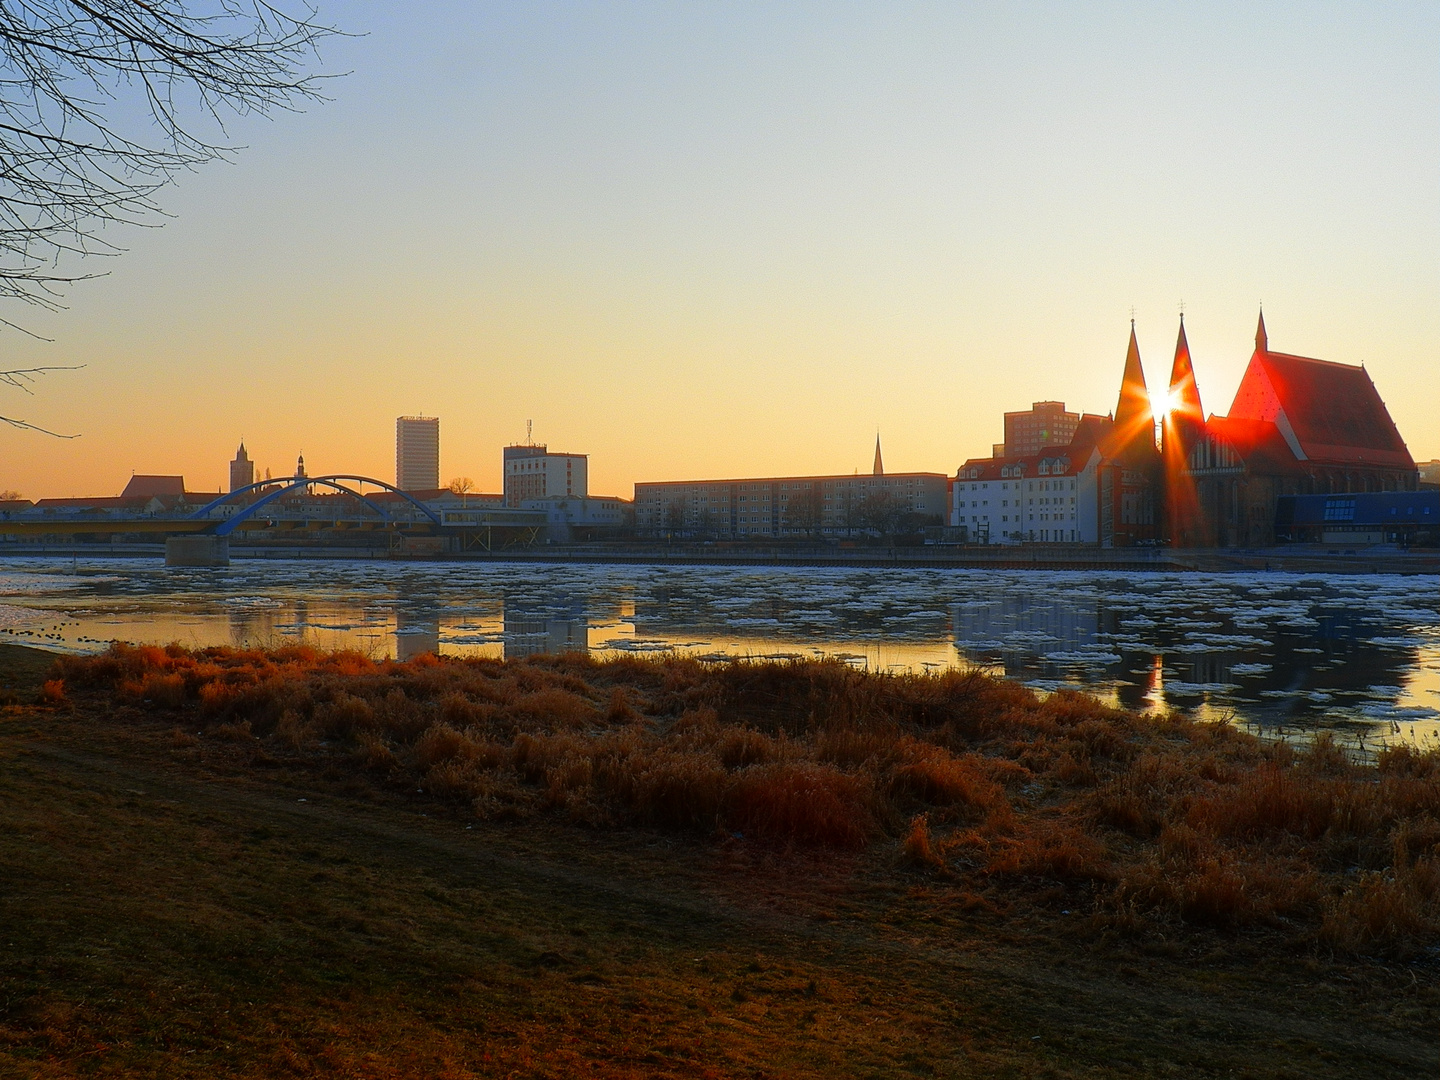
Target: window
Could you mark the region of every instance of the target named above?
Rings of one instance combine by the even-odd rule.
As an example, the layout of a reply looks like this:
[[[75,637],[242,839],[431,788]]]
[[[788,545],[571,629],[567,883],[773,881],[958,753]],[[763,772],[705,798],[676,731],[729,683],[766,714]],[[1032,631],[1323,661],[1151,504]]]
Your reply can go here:
[[[1355,516],[1356,500],[1352,499],[1327,499],[1324,510],[1323,521],[1353,521]]]

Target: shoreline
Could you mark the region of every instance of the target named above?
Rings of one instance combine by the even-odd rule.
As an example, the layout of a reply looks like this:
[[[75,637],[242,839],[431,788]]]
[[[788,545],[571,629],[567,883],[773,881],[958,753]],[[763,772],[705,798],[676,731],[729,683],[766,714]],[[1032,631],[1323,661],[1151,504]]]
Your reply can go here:
[[[1440,575],[1440,551],[1404,551],[1391,547],[1351,549],[1329,545],[1302,545],[1248,550],[1147,548],[1108,549],[1063,545],[1028,545],[1006,548],[955,548],[942,545],[882,548],[726,548],[695,545],[575,545],[484,552],[403,554],[372,548],[296,545],[274,547],[231,545],[231,560],[312,560],[461,563],[499,563],[826,568],[975,569],[999,570],[1240,573]],[[0,558],[164,558],[163,544],[51,545],[0,544]]]

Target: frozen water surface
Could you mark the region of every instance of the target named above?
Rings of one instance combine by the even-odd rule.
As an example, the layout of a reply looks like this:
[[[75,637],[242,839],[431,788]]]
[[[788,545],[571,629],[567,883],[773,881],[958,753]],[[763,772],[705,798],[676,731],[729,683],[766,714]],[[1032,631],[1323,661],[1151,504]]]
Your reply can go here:
[[[0,639],[71,651],[97,650],[112,640],[200,645],[271,645],[297,642],[400,658],[422,652],[513,657],[563,649],[607,653],[836,657],[873,670],[927,670],[969,664],[1004,673],[1040,690],[1083,689],[1124,707],[1171,709],[1285,734],[1323,726],[1366,744],[1397,739],[1440,745],[1440,577],[1418,577],[830,568],[762,568],[240,560],[223,570],[169,568],[142,560],[0,559]]]

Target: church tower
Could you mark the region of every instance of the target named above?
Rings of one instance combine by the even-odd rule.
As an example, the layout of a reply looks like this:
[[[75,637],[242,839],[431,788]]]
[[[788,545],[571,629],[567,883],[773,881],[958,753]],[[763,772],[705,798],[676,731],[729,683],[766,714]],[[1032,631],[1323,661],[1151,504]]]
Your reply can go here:
[[[1132,449],[1154,449],[1154,417],[1150,398],[1140,358],[1133,319],[1131,329],[1120,393],[1115,413],[1112,434],[1114,453],[1118,455]]]
[[[1162,419],[1162,450],[1167,463],[1183,464],[1191,446],[1203,428],[1204,414],[1192,363],[1182,313],[1180,323],[1165,410]]]
[[[248,486],[254,482],[254,463],[249,459],[247,451],[242,439],[235,457],[230,464],[230,492]]]
[[[295,475],[296,478],[306,478],[307,476],[304,458],[302,452],[298,457]]]
[[[1193,546],[1204,541],[1205,523],[1189,468],[1191,449],[1204,438],[1205,419],[1188,344],[1182,312],[1165,409],[1162,416],[1162,454],[1165,509],[1163,535],[1178,546]]]
[[[884,476],[884,471],[881,450],[880,435],[877,433],[873,466],[872,473],[875,476]]]
[[[1160,457],[1156,441],[1154,413],[1142,367],[1133,318],[1120,393],[1113,419],[1092,456],[1097,507],[1096,535],[1101,547],[1122,547],[1152,541],[1156,535],[1157,506],[1160,484]]]

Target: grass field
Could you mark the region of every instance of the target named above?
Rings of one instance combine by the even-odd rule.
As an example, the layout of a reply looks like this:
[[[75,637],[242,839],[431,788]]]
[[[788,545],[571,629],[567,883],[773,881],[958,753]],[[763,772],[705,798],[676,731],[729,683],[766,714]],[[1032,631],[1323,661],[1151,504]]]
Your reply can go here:
[[[1128,716],[1066,694],[1039,701],[1020,687],[971,677],[884,679],[829,665],[598,664],[580,657],[512,662],[377,664],[354,656],[136,650],[52,667],[30,650],[0,646],[0,1035],[0,1076],[596,1076],[1433,1077],[1440,1069],[1440,963],[1436,884],[1440,775],[1433,758],[1403,753],[1360,766],[1324,744],[1294,753],[1224,729]]]

